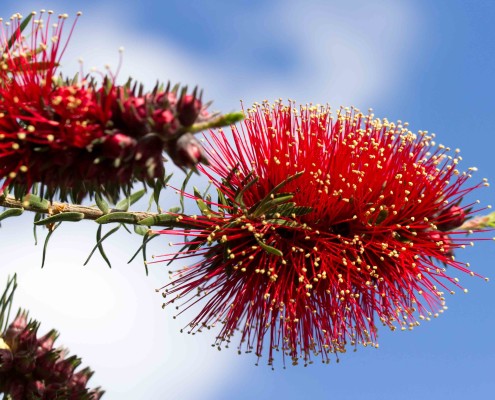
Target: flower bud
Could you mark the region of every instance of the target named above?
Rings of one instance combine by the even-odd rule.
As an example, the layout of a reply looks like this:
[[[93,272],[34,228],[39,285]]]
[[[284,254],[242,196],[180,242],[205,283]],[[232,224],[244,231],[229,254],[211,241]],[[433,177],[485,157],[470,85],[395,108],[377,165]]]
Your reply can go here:
[[[69,398],[66,387],[63,383],[51,383],[46,385],[44,394],[44,398],[49,399],[67,399]]]
[[[199,141],[190,133],[184,134],[175,141],[170,143],[169,148],[169,154],[176,165],[180,167],[185,167],[192,168],[199,163],[208,164],[208,162],[203,148]]]
[[[184,95],[180,100],[177,106],[178,116],[179,120],[183,126],[187,127],[192,125],[195,121],[200,113],[202,108],[202,102],[193,95]]]
[[[13,355],[9,348],[1,348],[0,351],[0,373],[10,371],[13,365]]]
[[[162,155],[164,144],[162,139],[157,134],[151,133],[142,137],[138,142],[136,147],[135,158],[136,164],[141,171],[140,172],[141,177],[149,178],[162,177],[164,173],[164,165],[163,167],[164,160]]]
[[[44,396],[46,388],[45,389],[45,384],[44,382],[40,380],[35,380],[37,381],[30,380],[26,388],[26,398],[31,399],[39,399],[46,398]]]
[[[132,152],[136,145],[136,140],[129,136],[121,133],[115,133],[115,134],[107,136],[103,138],[102,147],[102,155],[107,158],[114,159],[120,158],[123,159],[127,158]]]
[[[74,388],[80,390],[84,389],[86,387],[87,383],[94,373],[89,367],[87,367],[82,370],[72,375],[69,381],[69,386]]]
[[[54,371],[54,367],[56,363],[60,357],[60,350],[51,350],[37,357],[36,362],[36,367],[35,372],[37,376],[43,379],[50,379]]]
[[[5,333],[4,338],[5,342],[9,344],[12,347],[13,340],[26,328],[27,324],[27,319],[28,313],[23,310],[19,310],[18,314],[12,323],[8,327]]]
[[[154,97],[154,103],[158,105],[161,108],[175,108],[177,103],[177,97],[176,93],[172,91],[173,92],[161,91],[163,92],[158,92]]]
[[[127,134],[133,137],[140,137],[150,132],[151,128],[148,119],[148,105],[146,101],[143,97],[136,97],[132,96],[124,100],[116,122],[118,128],[123,130]]]
[[[39,322],[30,322],[19,334],[17,338],[17,346],[14,352],[21,351],[35,352],[38,346],[37,331],[39,326]]]
[[[437,228],[442,231],[449,231],[459,227],[463,224],[466,218],[466,214],[465,210],[461,207],[456,205],[453,205],[439,214],[438,221],[436,224]]]
[[[58,332],[53,329],[40,338],[38,340],[37,356],[39,356],[51,350],[52,350],[54,342],[55,342],[58,337]]]
[[[147,115],[146,106],[146,102],[144,98],[140,97],[129,97],[124,103],[124,108],[126,115],[130,116],[131,115],[137,120],[143,120]]]
[[[71,378],[74,371],[81,363],[81,359],[74,355],[68,358],[58,361],[55,365],[53,369],[54,371],[53,380],[57,382],[67,382]]]
[[[99,388],[95,388],[89,392],[89,400],[98,400],[102,397],[105,392]]]
[[[11,399],[14,400],[24,400],[25,398],[24,393],[25,395],[25,390],[23,382],[19,380],[15,380],[10,383],[8,393],[9,394]]]
[[[167,135],[173,135],[177,132],[178,124],[172,111],[168,109],[158,109],[153,112],[152,116],[155,126],[155,131],[158,133],[164,133]]]
[[[15,352],[13,360],[15,370],[19,373],[24,375],[30,373],[34,370],[36,365],[36,361],[34,352],[27,350],[23,350]]]

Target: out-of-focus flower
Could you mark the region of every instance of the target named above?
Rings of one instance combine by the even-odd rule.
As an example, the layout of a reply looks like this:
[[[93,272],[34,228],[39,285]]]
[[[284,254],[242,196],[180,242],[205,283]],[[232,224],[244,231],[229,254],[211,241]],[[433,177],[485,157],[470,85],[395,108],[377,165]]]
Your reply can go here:
[[[376,119],[373,114],[365,115],[354,109],[341,109],[334,117],[327,106],[307,106],[296,109],[294,104],[264,104],[249,109],[240,128],[232,127],[232,140],[221,130],[211,133],[207,153],[211,165],[199,167],[212,181],[217,190],[214,201],[210,195],[202,198],[198,191],[188,196],[196,200],[201,212],[198,216],[175,215],[174,228],[160,233],[186,237],[183,251],[163,257],[171,259],[201,256],[201,260],[178,271],[164,288],[165,306],[174,303],[181,313],[192,307],[201,309],[188,328],[191,333],[218,325],[217,345],[228,342],[238,330],[239,350],[255,351],[258,357],[267,356],[267,363],[272,365],[277,351],[294,362],[310,363],[316,358],[328,363],[331,353],[345,352],[348,346],[377,346],[377,324],[409,330],[445,309],[445,295],[460,285],[454,274],[459,271],[474,275],[468,264],[454,259],[453,252],[475,240],[462,238],[466,232],[456,230],[471,213],[472,204],[459,205],[463,197],[486,182],[465,186],[472,170],[461,172],[456,168],[460,158],[443,145],[436,146],[432,135],[422,132],[414,135],[405,124]]]
[[[208,165],[208,160],[201,144],[192,134],[186,133],[177,139],[177,140],[170,143],[169,153],[172,159],[177,165],[189,168],[193,168],[200,163]]]
[[[88,367],[76,372],[75,370],[81,364],[81,360],[75,356],[66,357],[68,351],[52,347],[59,334],[53,329],[45,335],[38,338],[38,331],[39,323],[33,320],[29,321],[27,312],[20,310],[14,321],[9,324],[5,331],[0,333],[0,393],[8,394],[13,399],[21,400],[34,398],[53,399],[58,398],[78,400],[97,400],[105,393],[99,388],[90,390],[86,386],[93,373]]]
[[[141,86],[131,80],[121,87],[115,83],[115,76],[107,75],[99,82],[89,76],[79,79],[65,79],[57,73],[61,57],[68,44],[75,24],[71,28],[68,37],[64,41],[64,26],[68,15],[59,15],[52,26],[53,17],[49,11],[47,18],[33,16],[29,36],[24,35],[21,15],[14,15],[9,23],[1,25],[0,50],[2,57],[0,61],[0,192],[9,187],[17,196],[28,193],[34,184],[41,183],[43,193],[49,198],[58,193],[62,201],[70,196],[76,201],[100,191],[116,199],[121,191],[128,192],[134,181],[148,182],[164,177],[164,151],[172,152],[180,167],[195,165],[193,161],[175,157],[176,152],[173,146],[193,123],[209,118],[196,89],[191,95],[183,88],[158,85],[150,92],[146,93]]]

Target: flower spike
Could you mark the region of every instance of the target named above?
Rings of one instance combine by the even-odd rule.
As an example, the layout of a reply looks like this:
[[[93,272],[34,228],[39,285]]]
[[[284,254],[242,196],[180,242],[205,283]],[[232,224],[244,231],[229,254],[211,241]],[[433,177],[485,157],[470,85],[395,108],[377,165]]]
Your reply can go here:
[[[218,325],[217,346],[229,342],[238,334],[239,351],[254,351],[258,357],[267,356],[268,364],[273,364],[277,350],[294,363],[310,363],[316,358],[329,363],[331,353],[344,353],[349,346],[377,346],[377,327],[380,323],[391,328],[411,329],[435,313],[442,312],[445,305],[445,293],[461,285],[451,274],[456,270],[474,275],[467,264],[453,258],[453,252],[471,242],[462,237],[467,231],[457,229],[472,212],[473,204],[460,205],[464,196],[484,184],[466,185],[471,175],[457,170],[458,158],[443,146],[435,146],[433,136],[425,132],[411,133],[405,124],[376,119],[373,114],[366,115],[355,109],[341,109],[334,116],[329,107],[308,105],[298,108],[278,102],[258,104],[245,112],[245,121],[239,126],[232,126],[232,140],[222,130],[212,131],[205,152],[211,164],[197,166],[210,179],[218,194],[216,201],[195,191],[194,195],[182,194],[196,200],[202,215],[169,214],[175,228],[156,232],[181,237],[182,252],[163,256],[164,260],[201,256],[200,260],[174,273],[171,283],[162,288],[166,306],[174,303],[181,314],[194,305],[203,304],[187,328],[190,333]]]
[[[66,40],[63,35],[67,14],[59,15],[52,27],[53,14],[48,12],[48,18],[31,18],[31,32],[27,36],[21,31],[29,25],[20,15],[15,15],[8,24],[0,24],[0,159],[0,194],[7,189],[19,199],[28,194],[37,183],[41,186],[40,193],[52,200],[56,195],[63,201],[69,198],[78,203],[87,195],[102,194],[115,201],[121,193],[128,194],[135,182],[148,183],[165,178],[164,152],[181,168],[195,168],[196,164],[207,162],[200,143],[190,134],[213,126],[224,125],[237,118],[237,114],[221,116],[208,113],[202,101],[202,93],[196,88],[190,93],[183,87],[157,84],[152,91],[146,92],[141,84],[130,80],[125,85],[118,85],[114,74],[103,75],[101,82],[90,76],[70,79],[61,76],[58,71],[62,55],[69,42],[75,22]]]

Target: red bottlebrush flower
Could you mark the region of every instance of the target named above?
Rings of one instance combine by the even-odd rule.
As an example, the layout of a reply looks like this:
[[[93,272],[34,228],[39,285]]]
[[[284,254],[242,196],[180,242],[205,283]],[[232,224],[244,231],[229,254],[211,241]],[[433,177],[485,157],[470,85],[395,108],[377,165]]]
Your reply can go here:
[[[240,350],[255,351],[257,357],[268,354],[268,364],[273,364],[276,350],[296,364],[300,359],[307,363],[318,357],[329,363],[331,353],[345,352],[347,346],[368,345],[377,346],[377,324],[381,323],[391,328],[411,329],[434,313],[443,311],[445,291],[460,285],[446,270],[472,273],[468,265],[453,258],[452,251],[469,243],[460,237],[464,232],[445,232],[446,222],[458,218],[446,217],[445,212],[460,215],[451,205],[460,203],[463,196],[484,183],[465,188],[465,183],[471,175],[457,171],[458,158],[449,156],[445,146],[434,147],[433,135],[411,133],[405,124],[396,124],[348,109],[341,110],[333,117],[328,107],[307,106],[297,110],[294,104],[257,105],[247,111],[241,128],[232,127],[233,141],[221,131],[212,132],[207,150],[211,166],[199,166],[217,188],[217,200],[194,194],[202,215],[196,216],[176,215],[175,229],[159,231],[164,234],[185,236],[184,251],[163,257],[170,259],[203,256],[200,261],[182,269],[173,276],[173,282],[162,288],[168,304],[177,302],[180,313],[202,301],[203,307],[188,327],[193,332],[219,324],[216,344],[228,343],[238,330]],[[467,216],[470,204],[460,208]]]
[[[42,18],[32,20],[30,38],[23,35],[20,15],[14,15],[8,27],[1,25],[0,42],[0,143],[0,194],[6,188],[12,189],[16,196],[27,194],[35,183],[41,183],[42,193],[51,199],[57,192],[63,201],[70,196],[78,202],[86,195],[101,192],[116,200],[122,191],[127,192],[135,181],[146,182],[164,178],[164,151],[174,151],[173,146],[194,122],[209,118],[199,97],[187,94],[187,89],[171,88],[158,85],[149,93],[144,93],[143,88],[130,80],[122,87],[115,83],[116,76],[105,76],[100,84],[94,78],[70,79],[61,78],[58,71],[60,60],[72,33],[73,25],[66,41],[62,41],[66,15],[59,15],[53,29],[50,14],[45,22]]]

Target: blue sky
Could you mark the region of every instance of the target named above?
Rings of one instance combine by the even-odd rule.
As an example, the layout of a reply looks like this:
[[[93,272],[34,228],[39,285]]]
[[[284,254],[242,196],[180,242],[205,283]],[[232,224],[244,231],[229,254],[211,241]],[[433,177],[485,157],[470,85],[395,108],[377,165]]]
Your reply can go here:
[[[237,1],[35,1],[27,2],[4,1],[0,7],[2,17],[44,8],[75,15],[78,10],[84,11],[62,66],[67,73],[78,70],[77,58],[84,58],[84,69],[118,64],[118,47],[125,46],[122,80],[131,75],[151,87],[156,79],[178,81],[204,88],[204,98],[214,100],[213,109],[228,111],[239,109],[241,98],[247,106],[254,101],[294,98],[299,102],[328,103],[335,107],[352,104],[363,110],[373,108],[376,116],[409,122],[411,129],[437,133],[437,142],[462,150],[462,168],[479,167],[478,177],[495,182],[493,118],[495,114],[495,27],[495,2],[478,0],[420,1],[322,1],[315,0]],[[19,273],[18,305],[30,309],[33,316],[43,321],[42,331],[55,327],[62,332],[60,340],[97,371],[92,381],[107,388],[105,399],[224,399],[323,398],[383,400],[492,398],[495,387],[492,370],[495,360],[493,283],[460,276],[469,293],[447,298],[448,310],[441,317],[410,332],[380,332],[380,349],[361,348],[342,356],[340,363],[270,369],[262,364],[256,368],[254,355],[238,356],[235,349],[219,351],[209,347],[215,336],[210,332],[194,337],[177,333],[189,318],[173,320],[171,311],[161,309],[161,297],[153,291],[168,281],[168,267],[157,263],[146,278],[141,262],[126,263],[140,239],[124,233],[108,241],[108,250],[115,267],[110,271],[97,256],[86,268],[81,266],[94,243],[95,227],[88,222],[63,227],[50,243],[46,267],[40,270],[41,246],[34,246],[30,216],[4,222],[0,231],[0,281],[15,270]],[[481,274],[493,277],[495,245],[489,240],[457,254]],[[483,204],[495,203],[492,187],[476,193]],[[149,254],[166,253],[167,238],[155,242]],[[170,192],[170,205],[177,201]]]

